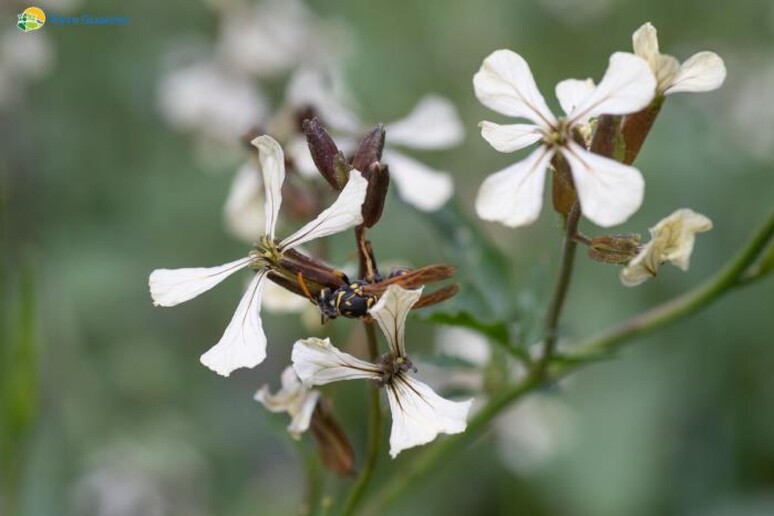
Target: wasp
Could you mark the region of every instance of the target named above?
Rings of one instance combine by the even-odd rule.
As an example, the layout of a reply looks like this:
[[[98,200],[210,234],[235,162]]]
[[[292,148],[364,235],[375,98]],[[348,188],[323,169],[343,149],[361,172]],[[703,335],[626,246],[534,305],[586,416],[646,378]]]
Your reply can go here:
[[[450,278],[455,273],[455,267],[443,264],[430,265],[416,269],[401,268],[394,270],[385,278],[377,273],[372,280],[362,279],[351,281],[343,272],[294,251],[289,251],[289,259],[284,265],[285,274],[270,273],[269,278],[290,291],[307,298],[318,307],[323,320],[340,317],[363,318],[390,285],[398,285],[404,288],[413,289]],[[436,304],[452,297],[458,292],[459,288],[455,283],[422,296],[413,308],[420,308]]]

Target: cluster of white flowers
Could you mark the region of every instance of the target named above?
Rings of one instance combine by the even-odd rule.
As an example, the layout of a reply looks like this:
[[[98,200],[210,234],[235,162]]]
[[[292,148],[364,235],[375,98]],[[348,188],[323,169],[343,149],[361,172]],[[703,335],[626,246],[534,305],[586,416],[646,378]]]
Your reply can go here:
[[[337,146],[349,153],[357,150],[356,137],[363,126],[336,76],[304,64],[310,42],[308,27],[317,20],[298,3],[268,0],[259,9],[275,9],[268,15],[260,10],[235,18],[229,7],[217,61],[202,62],[165,77],[161,89],[162,110],[173,125],[186,129],[207,128],[217,137],[236,142],[247,129],[260,122],[266,135],[253,139],[256,155],[238,170],[224,208],[227,227],[235,235],[255,244],[247,256],[216,267],[154,270],[148,281],[154,304],[169,307],[194,298],[240,270],[251,268],[252,279],[221,339],[199,359],[203,364],[224,377],[239,368],[252,368],[265,360],[267,343],[260,314],[262,304],[280,311],[297,311],[308,305],[307,300],[267,280],[288,280],[288,272],[279,265],[283,258],[305,243],[361,225],[370,181],[353,169],[334,203],[290,236],[279,241],[275,236],[288,162],[305,181],[319,176],[298,121],[301,113],[314,112],[332,132]],[[726,78],[723,62],[714,52],[699,52],[681,65],[674,57],[659,54],[655,28],[646,23],[633,35],[634,53],[615,52],[601,81],[569,79],[556,85],[556,95],[564,115],[556,116],[549,109],[524,58],[511,50],[498,50],[488,55],[472,80],[476,97],[487,107],[506,116],[526,119],[529,123],[503,125],[488,121],[480,122],[482,137],[497,151],[511,153],[538,144],[526,158],[486,178],[479,191],[474,207],[481,218],[515,228],[537,220],[542,206],[546,170],[562,167],[569,175],[581,214],[599,226],[610,227],[624,223],[640,208],[644,197],[644,179],[638,168],[592,151],[586,137],[597,118],[613,115],[623,128],[630,117],[660,109],[665,96],[676,92],[713,90]],[[390,454],[433,441],[438,435],[464,432],[473,400],[450,401],[413,376],[417,369],[407,355],[404,334],[407,315],[422,297],[423,287],[408,290],[391,284],[367,311],[367,318],[375,320],[388,340],[388,351],[374,361],[365,361],[336,348],[329,339],[309,338],[295,341],[289,366],[282,373],[280,390],[273,395],[265,384],[254,397],[271,412],[286,412],[292,417],[288,430],[296,439],[311,426],[322,393],[312,387],[341,380],[366,379],[384,387],[392,414]],[[445,149],[459,144],[465,133],[453,104],[431,94],[421,99],[406,118],[386,125],[387,146],[381,155],[401,197],[423,211],[439,210],[454,193],[450,174],[434,170],[401,153],[396,147],[415,149]],[[688,209],[680,209],[651,229],[652,240],[643,246],[633,237],[603,236],[600,241],[622,243],[615,260],[604,260],[627,265],[620,273],[624,285],[636,285],[655,275],[658,267],[667,261],[687,270],[696,233],[711,229],[711,220]],[[268,118],[269,109],[252,80],[272,76],[295,69],[288,82],[283,104]],[[300,278],[298,287],[312,297]]]
[[[556,94],[565,116],[557,117],[551,112],[537,87],[529,66],[521,56],[511,50],[497,50],[487,57],[473,80],[475,93],[480,102],[490,109],[510,117],[524,118],[532,123],[504,125],[486,121],[480,123],[483,138],[497,151],[511,153],[539,142],[538,147],[522,160],[488,177],[481,186],[476,201],[476,211],[482,219],[514,227],[530,224],[538,218],[542,204],[546,170],[562,159],[569,168],[581,211],[586,218],[604,228],[623,224],[640,208],[644,197],[644,179],[638,169],[611,158],[595,154],[578,142],[575,131],[601,115],[634,115],[671,93],[708,91],[719,88],[727,74],[722,59],[713,52],[699,52],[681,64],[674,57],[660,54],[656,29],[648,22],[633,34],[634,53],[615,52],[610,58],[608,67],[598,86],[591,80],[568,79],[556,85]],[[622,280],[628,285],[641,283],[642,274],[634,272],[645,263],[651,266],[650,277],[656,273],[654,263],[672,259],[652,256],[659,245],[647,245],[622,274]],[[670,246],[691,252],[694,231],[686,230],[673,233],[686,242],[670,242]],[[671,226],[680,222],[662,222],[656,227]],[[687,256],[679,261],[687,267]],[[709,220],[702,227],[709,230]]]

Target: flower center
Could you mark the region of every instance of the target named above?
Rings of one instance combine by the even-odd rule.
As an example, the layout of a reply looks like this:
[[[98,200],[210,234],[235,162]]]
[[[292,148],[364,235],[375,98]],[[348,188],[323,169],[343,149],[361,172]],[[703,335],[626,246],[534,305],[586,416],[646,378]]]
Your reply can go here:
[[[384,386],[392,383],[396,377],[409,371],[416,372],[416,368],[408,358],[403,356],[396,356],[389,352],[382,355],[376,360],[376,364],[379,368],[381,373],[381,377],[374,380],[379,386]]]
[[[571,127],[567,119],[563,118],[558,120],[557,124],[545,130],[543,138],[543,143],[552,148],[561,147],[566,146],[567,142],[572,136],[571,131]]]

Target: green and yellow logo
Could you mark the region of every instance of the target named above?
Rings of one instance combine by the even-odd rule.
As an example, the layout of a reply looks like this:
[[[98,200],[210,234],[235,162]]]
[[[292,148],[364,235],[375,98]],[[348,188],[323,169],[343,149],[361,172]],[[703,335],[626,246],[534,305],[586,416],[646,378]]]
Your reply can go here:
[[[18,15],[17,28],[24,32],[29,32],[37,30],[43,27],[46,20],[46,16],[43,10],[37,7],[29,7],[22,12],[22,13]]]

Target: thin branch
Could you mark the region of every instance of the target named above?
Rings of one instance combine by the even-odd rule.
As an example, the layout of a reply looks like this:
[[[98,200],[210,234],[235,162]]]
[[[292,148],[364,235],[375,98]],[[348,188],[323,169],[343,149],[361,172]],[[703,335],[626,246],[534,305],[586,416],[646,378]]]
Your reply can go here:
[[[580,206],[577,200],[573,205],[567,217],[560,272],[546,319],[544,343],[542,356],[540,360],[538,370],[543,372],[554,354],[558,337],[558,329],[559,321],[571,280],[577,246],[576,240],[581,213]]]
[[[379,386],[374,383],[369,388],[370,407],[367,452],[365,462],[359,476],[348,497],[341,512],[341,516],[347,516],[354,513],[362,499],[371,479],[379,454],[381,434],[381,414],[379,390]],[[365,320],[363,323],[366,331],[369,351],[371,361],[376,361],[378,354],[378,348],[375,327],[373,320]]]

